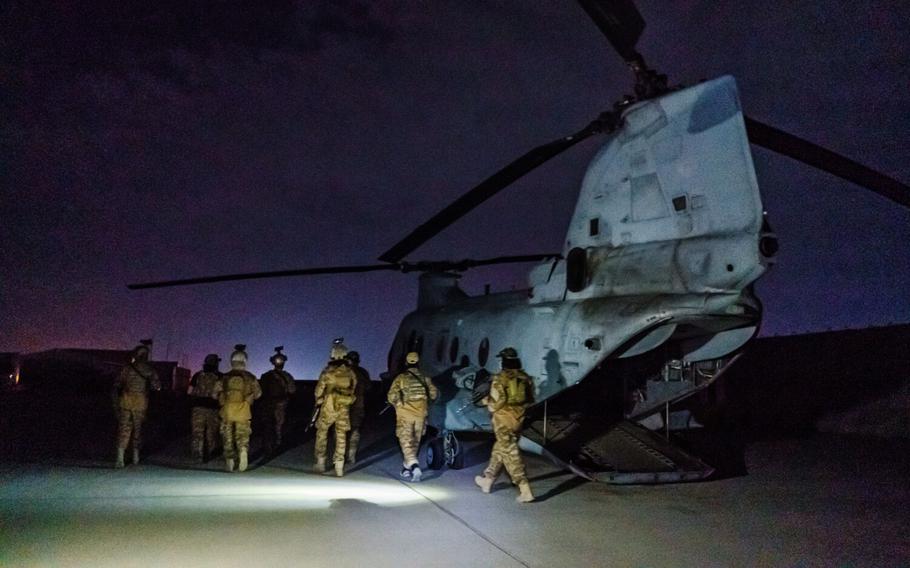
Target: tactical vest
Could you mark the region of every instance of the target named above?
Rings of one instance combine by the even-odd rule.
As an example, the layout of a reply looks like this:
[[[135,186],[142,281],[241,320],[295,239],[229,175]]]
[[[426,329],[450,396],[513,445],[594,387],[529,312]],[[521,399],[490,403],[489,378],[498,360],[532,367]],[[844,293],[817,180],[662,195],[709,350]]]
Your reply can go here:
[[[126,378],[123,382],[119,396],[119,404],[121,409],[135,411],[146,411],[148,404],[147,394],[150,389],[150,382],[154,374],[154,370],[147,365],[141,365],[135,366],[132,364],[125,367]]]
[[[192,381],[193,391],[193,396],[198,397],[212,397],[216,385],[220,378],[220,374],[211,372],[201,371],[194,376]]]
[[[218,403],[213,397],[216,386],[221,379],[220,373],[205,371],[199,371],[192,378],[191,383],[193,390],[191,398],[191,406],[214,409],[218,409]]]
[[[230,371],[222,377],[222,389],[221,400],[222,404],[221,415],[224,420],[232,422],[239,422],[251,420],[251,412],[250,405],[246,400],[248,393],[246,376],[242,373]]]
[[[331,408],[338,406],[349,406],[355,401],[354,394],[356,378],[353,370],[348,366],[341,364],[331,364],[323,371],[326,386],[325,395],[332,398],[332,403]]]
[[[426,383],[426,379],[417,372],[406,371],[402,374],[407,380],[403,381],[402,390],[402,402],[407,403],[419,401],[428,400],[429,396],[428,387]]]

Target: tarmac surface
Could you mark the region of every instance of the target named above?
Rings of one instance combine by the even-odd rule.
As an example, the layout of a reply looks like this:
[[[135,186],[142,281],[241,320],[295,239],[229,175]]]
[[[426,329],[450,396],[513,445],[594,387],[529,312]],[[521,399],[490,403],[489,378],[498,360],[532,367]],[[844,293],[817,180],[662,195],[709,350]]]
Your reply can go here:
[[[419,485],[399,481],[400,460],[392,437],[377,438],[362,449],[362,461],[344,478],[311,474],[312,440],[242,474],[222,472],[220,459],[198,467],[184,463],[186,439],[177,440],[140,465],[113,471],[108,463],[77,461],[52,466],[26,463],[0,465],[0,566],[461,566],[633,566],[637,567],[740,566],[910,566],[908,442],[849,436],[819,435],[804,439],[755,443],[744,453],[749,475],[705,482],[658,486],[614,486],[585,482],[534,456],[525,456],[537,503],[515,503],[516,490],[502,477],[491,495],[482,494],[472,482],[488,455],[489,442],[470,440],[465,469],[430,472]]]

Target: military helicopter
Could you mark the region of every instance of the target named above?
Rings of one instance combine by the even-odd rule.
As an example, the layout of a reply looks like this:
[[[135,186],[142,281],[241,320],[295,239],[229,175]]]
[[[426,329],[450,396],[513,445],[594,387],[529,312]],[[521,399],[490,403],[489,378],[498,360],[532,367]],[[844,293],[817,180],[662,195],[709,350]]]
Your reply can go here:
[[[619,483],[673,481],[704,478],[711,468],[670,448],[638,424],[662,412],[667,425],[670,405],[703,390],[719,378],[758,330],[763,311],[752,285],[773,263],[779,244],[764,212],[749,145],[753,143],[855,183],[910,208],[910,187],[845,157],[746,116],[742,111],[734,78],[726,76],[688,86],[671,86],[666,76],[650,68],[636,46],[646,24],[631,0],[578,0],[580,4],[634,74],[634,95],[628,96],[576,132],[530,150],[474,187],[379,256],[380,264],[323,267],[214,276],[129,285],[138,289],[279,277],[383,271],[420,272],[417,309],[404,317],[392,342],[388,359],[389,374],[399,371],[408,350],[421,353],[420,367],[433,377],[442,394],[432,407],[428,422],[436,431],[427,443],[426,460],[431,468],[463,466],[465,453],[457,433],[469,431],[491,432],[490,414],[477,401],[485,394],[496,353],[508,345],[517,349],[535,385],[536,413],[522,440],[522,448],[545,455],[587,478]],[[540,254],[451,261],[407,261],[406,257],[460,218],[537,167],[595,134],[605,138],[601,149],[589,165],[561,251]],[[459,275],[470,268],[496,264],[533,262],[526,289],[471,297],[458,286]],[[654,462],[622,464],[629,447],[641,449]],[[588,428],[593,418],[597,433]]]

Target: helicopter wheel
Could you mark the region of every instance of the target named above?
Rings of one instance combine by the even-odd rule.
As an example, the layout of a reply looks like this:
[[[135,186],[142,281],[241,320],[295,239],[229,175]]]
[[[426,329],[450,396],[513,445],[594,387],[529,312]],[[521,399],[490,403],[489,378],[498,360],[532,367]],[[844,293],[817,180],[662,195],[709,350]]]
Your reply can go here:
[[[458,470],[464,468],[464,456],[463,447],[452,432],[446,432],[443,437],[443,446],[446,464],[452,469]]]
[[[427,469],[432,470],[438,470],[442,468],[445,463],[445,456],[444,441],[442,437],[431,438],[427,445],[425,457],[425,461]]]

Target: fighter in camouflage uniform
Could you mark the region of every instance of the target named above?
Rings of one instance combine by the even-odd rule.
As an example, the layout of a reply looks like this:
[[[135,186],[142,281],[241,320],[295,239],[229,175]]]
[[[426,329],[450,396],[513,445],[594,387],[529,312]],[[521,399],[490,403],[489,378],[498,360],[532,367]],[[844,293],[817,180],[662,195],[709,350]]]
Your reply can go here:
[[[220,358],[215,354],[210,354],[205,357],[202,370],[193,375],[187,393],[190,397],[191,410],[191,452],[195,461],[199,463],[206,461],[208,456],[211,456],[220,444],[220,432],[219,404],[215,394],[215,389],[221,380],[221,374],[218,369]]]
[[[343,476],[347,432],[351,429],[350,408],[355,400],[355,390],[356,376],[345,358],[348,352],[347,348],[337,339],[330,352],[330,361],[320,375],[315,388],[315,403],[320,409],[316,424],[317,430],[316,436],[314,472],[324,473],[328,439],[328,429],[334,425],[335,431],[335,447],[333,459],[335,472],[338,477]]]
[[[355,400],[350,410],[351,429],[347,447],[347,461],[348,465],[353,466],[356,462],[356,453],[360,440],[360,429],[363,423],[365,414],[366,394],[370,384],[370,377],[368,372],[359,365],[360,357],[358,351],[350,351],[347,356],[350,366],[354,372],[356,377],[355,393]]]
[[[138,465],[141,442],[141,431],[148,405],[148,391],[162,389],[157,374],[148,362],[149,348],[146,341],[135,348],[130,363],[124,367],[114,382],[113,393],[116,402],[118,426],[117,454],[115,468],[124,468],[124,453],[132,440],[132,462]]]
[[[509,347],[502,350],[498,355],[502,360],[502,370],[491,378],[490,394],[483,401],[491,413],[495,439],[490,461],[482,476],[475,476],[475,482],[484,493],[490,493],[492,486],[504,467],[513,482],[519,489],[518,502],[529,502],[534,500],[519,451],[518,440],[526,408],[533,402],[533,384],[530,378],[521,368],[521,362],[515,349]]]
[[[284,346],[279,346],[275,348],[276,353],[271,356],[269,361],[274,365],[274,369],[267,372],[259,379],[263,394],[260,403],[264,405],[267,428],[266,437],[266,449],[269,454],[275,452],[282,443],[282,435],[286,417],[286,410],[290,396],[296,392],[296,387],[293,376],[289,372],[282,370],[288,358],[282,351]]]
[[[396,432],[403,455],[403,466],[400,477],[416,482],[420,481],[422,474],[417,457],[420,441],[426,429],[426,420],[429,402],[437,398],[438,392],[431,379],[418,369],[419,355],[415,352],[409,352],[406,356],[407,369],[394,378],[387,396],[388,402],[396,408]]]
[[[231,370],[224,373],[220,382],[215,385],[214,393],[220,404],[221,429],[226,471],[233,471],[235,462],[239,458],[237,471],[243,472],[247,469],[249,444],[251,432],[251,407],[254,400],[260,398],[261,390],[258,382],[253,374],[245,370],[248,357],[245,351],[245,345],[237,344],[231,356]]]

